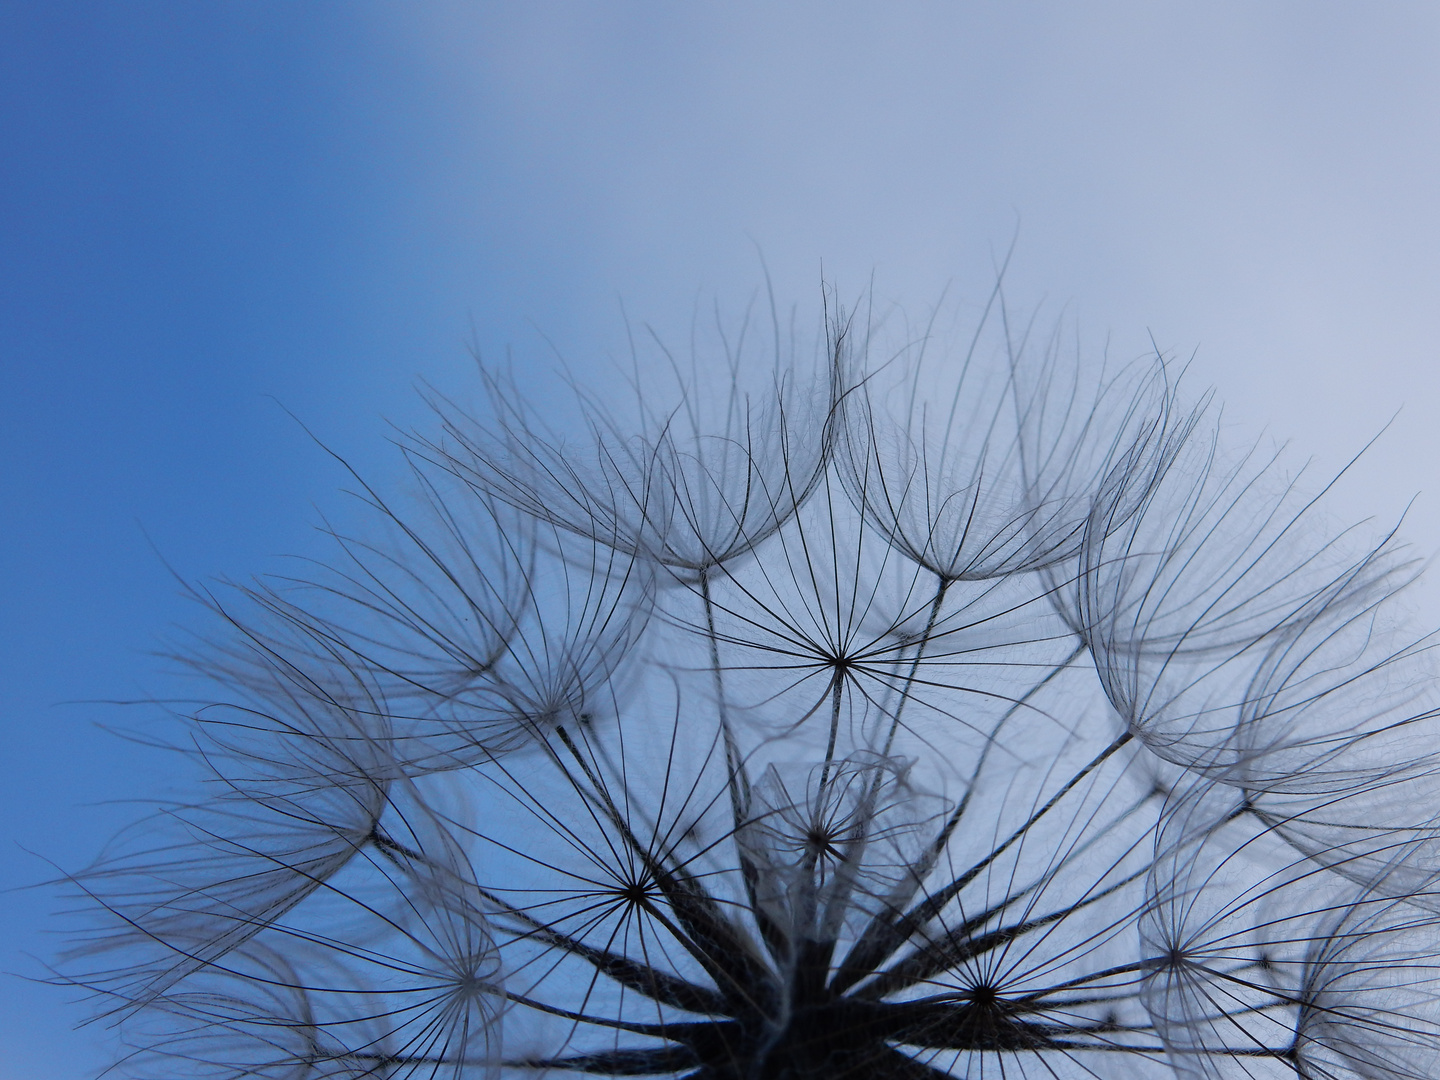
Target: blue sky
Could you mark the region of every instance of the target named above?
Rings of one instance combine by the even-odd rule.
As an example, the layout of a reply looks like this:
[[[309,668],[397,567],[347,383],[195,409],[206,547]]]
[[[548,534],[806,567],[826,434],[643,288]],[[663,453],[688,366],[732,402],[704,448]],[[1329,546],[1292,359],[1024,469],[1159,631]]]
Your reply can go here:
[[[6,529],[0,532],[0,745],[12,771],[4,790],[3,886],[32,884],[51,872],[35,852],[72,868],[89,859],[143,798],[165,789],[164,759],[104,733],[96,724],[145,729],[150,712],[98,702],[174,694],[175,681],[150,654],[196,616],[174,578],[246,577],[318,546],[313,526],[345,479],[285,410],[370,473],[387,469],[386,426],[426,423],[412,386],[421,377],[462,398],[472,393],[468,347],[512,352],[520,371],[548,372],[557,350],[577,373],[602,372],[623,343],[622,312],[682,335],[697,301],[741,305],[768,264],[781,297],[813,309],[823,274],[843,292],[924,309],[944,288],[978,294],[1013,236],[1012,297],[1076,316],[1087,343],[1127,358],[1157,343],[1218,389],[1240,434],[1269,432],[1333,469],[1400,412],[1340,494],[1344,513],[1394,516],[1421,490],[1406,531],[1425,555],[1440,547],[1440,366],[1440,9],[1432,3],[1218,2],[558,3],[89,3],[0,1],[0,436]],[[0,1060],[14,1080],[92,1075],[102,1060],[99,1034],[71,1034],[63,995],[0,982]],[[52,892],[0,894],[1,968],[35,972],[23,953],[49,955]],[[1420,595],[1440,615],[1440,590]]]

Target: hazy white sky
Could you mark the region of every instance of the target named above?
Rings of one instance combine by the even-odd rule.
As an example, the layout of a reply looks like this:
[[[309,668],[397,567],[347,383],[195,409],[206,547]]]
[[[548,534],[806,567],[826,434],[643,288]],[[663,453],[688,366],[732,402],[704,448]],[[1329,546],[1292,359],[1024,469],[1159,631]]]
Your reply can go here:
[[[422,416],[408,388],[418,375],[464,394],[467,340],[548,367],[548,336],[579,372],[619,349],[622,311],[682,335],[696,299],[740,305],[769,265],[781,298],[816,305],[822,274],[842,291],[922,309],[944,290],[979,296],[1013,237],[1011,299],[1076,316],[1086,343],[1126,359],[1157,345],[1190,364],[1196,388],[1214,383],[1241,431],[1267,431],[1336,468],[1400,411],[1340,495],[1347,513],[1393,515],[1421,490],[1407,533],[1427,556],[1440,539],[1440,8],[1430,2],[1053,2],[397,3],[102,6],[58,1],[0,8],[0,134],[11,149],[0,173],[0,362],[13,387],[4,406],[5,502],[17,516],[3,546],[4,610],[19,612],[4,640],[3,746],[19,769],[4,809],[17,841],[71,864],[90,856],[124,812],[80,805],[137,791],[137,781],[87,724],[107,716],[53,710],[57,701],[165,693],[141,652],[188,613],[144,536],[185,576],[246,575],[308,542],[308,526],[342,480],[265,396],[270,393],[363,463],[383,459],[381,415],[409,424]],[[0,1057],[16,1080],[86,1075],[93,1039],[69,1035],[59,1001],[10,983]],[[22,967],[15,950],[49,951],[38,935],[48,900],[31,893],[5,900],[13,943],[0,967]],[[17,855],[5,884],[35,881],[45,867]]]
[[[1203,5],[1138,2],[1075,5],[993,3],[637,5],[514,5],[509,17],[434,9],[415,39],[458,134],[452,175],[431,177],[434,206],[459,211],[476,176],[495,186],[455,224],[478,233],[508,220],[501,256],[523,273],[536,261],[565,263],[578,320],[612,319],[616,296],[647,316],[687,310],[696,291],[740,292],[756,280],[756,244],[788,294],[812,300],[820,274],[857,293],[874,273],[879,295],[922,306],[951,280],[962,290],[984,289],[997,255],[1019,231],[1011,291],[1021,302],[1071,306],[1091,341],[1138,353],[1152,336],[1165,351],[1196,356],[1196,380],[1215,383],[1237,416],[1332,458],[1366,441],[1403,405],[1402,417],[1369,461],[1387,507],[1426,484],[1440,430],[1429,418],[1440,391],[1434,363],[1440,352],[1440,12],[1430,4],[1240,3]],[[1440,513],[1422,509],[1422,535],[1440,535]]]

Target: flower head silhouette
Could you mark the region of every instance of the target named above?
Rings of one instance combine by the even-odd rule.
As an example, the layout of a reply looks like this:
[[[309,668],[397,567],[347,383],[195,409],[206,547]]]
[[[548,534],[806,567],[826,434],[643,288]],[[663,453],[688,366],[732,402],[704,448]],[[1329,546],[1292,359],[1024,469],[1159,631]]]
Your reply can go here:
[[[443,434],[409,443],[409,501],[361,485],[362,524],[333,530],[334,559],[206,599],[220,626],[188,659],[212,690],[186,721],[212,792],[162,813],[72,880],[91,915],[59,978],[86,989],[129,1048],[116,1068],[151,1078],[669,1076],[705,1080],[1207,1077],[1416,1078],[1440,1074],[1440,735],[1432,638],[1410,631],[1394,600],[1416,573],[1392,535],[1333,526],[1318,492],[1276,458],[1225,449],[1207,397],[1191,401],[1161,358],[1107,368],[1015,324],[997,292],[972,329],[952,335],[944,309],[920,334],[859,326],[827,302],[811,349],[773,317],[761,379],[750,376],[750,320],[695,337],[690,356],[636,371],[635,423],[584,393],[582,435],[549,433],[505,376],[486,371],[495,416],[480,421],[437,399]]]

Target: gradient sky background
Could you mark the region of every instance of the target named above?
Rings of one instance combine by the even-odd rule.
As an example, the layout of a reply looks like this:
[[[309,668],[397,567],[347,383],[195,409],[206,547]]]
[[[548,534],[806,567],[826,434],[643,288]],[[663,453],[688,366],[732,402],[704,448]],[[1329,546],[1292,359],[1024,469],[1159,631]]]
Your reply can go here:
[[[886,2],[644,3],[92,2],[0,0],[0,513],[0,749],[5,765],[0,886],[31,884],[51,872],[35,852],[74,868],[137,809],[112,802],[162,790],[164,762],[95,728],[98,722],[144,726],[145,712],[67,702],[166,695],[169,678],[147,652],[197,615],[165,567],[190,580],[273,570],[278,554],[319,550],[312,526],[345,479],[276,401],[367,471],[387,469],[386,423],[424,424],[414,380],[472,394],[468,342],[541,373],[552,369],[549,339],[582,375],[622,351],[621,309],[682,336],[697,298],[738,307],[760,281],[759,248],[782,296],[813,312],[823,274],[853,297],[874,277],[876,296],[921,310],[945,288],[975,296],[1019,229],[1008,289],[1016,302],[1074,314],[1088,343],[1125,359],[1156,344],[1191,363],[1195,386],[1216,385],[1240,434],[1268,431],[1334,469],[1401,411],[1337,495],[1342,514],[1393,516],[1420,490],[1406,533],[1427,556],[1440,542],[1440,5],[1424,2]],[[28,1080],[93,1076],[102,1060],[97,1033],[72,1034],[63,994],[0,980],[0,1076]],[[49,955],[52,892],[0,893],[0,969],[38,971],[22,953]],[[1440,588],[1431,585],[1418,602],[1440,622]]]

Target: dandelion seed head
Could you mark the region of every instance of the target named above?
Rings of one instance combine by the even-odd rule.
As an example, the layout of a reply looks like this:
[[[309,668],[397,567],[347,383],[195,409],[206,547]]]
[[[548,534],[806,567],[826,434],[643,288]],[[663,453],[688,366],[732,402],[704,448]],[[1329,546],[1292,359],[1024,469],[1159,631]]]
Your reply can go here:
[[[1320,485],[1264,454],[1226,449],[1207,396],[1190,397],[1162,357],[1111,367],[1012,311],[998,287],[975,326],[958,327],[947,308],[896,332],[842,313],[829,292],[810,341],[770,303],[696,329],[688,353],[637,327],[630,407],[583,389],[574,428],[551,430],[503,371],[483,367],[492,415],[476,419],[437,399],[440,434],[407,442],[408,499],[356,482],[360,522],[332,526],[333,559],[202,599],[220,628],[187,655],[209,693],[183,722],[214,797],[170,808],[71,882],[90,919],[59,980],[85,988],[129,1047],[117,1068],[140,1077],[445,1080],[545,1075],[686,1077],[692,1080],[938,1080],[942,1077],[1416,1079],[1440,1075],[1440,738],[1433,637],[1410,630],[1395,601],[1417,570],[1393,535],[1334,525]],[[669,384],[658,388],[637,358],[654,353]]]

